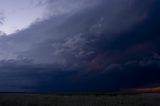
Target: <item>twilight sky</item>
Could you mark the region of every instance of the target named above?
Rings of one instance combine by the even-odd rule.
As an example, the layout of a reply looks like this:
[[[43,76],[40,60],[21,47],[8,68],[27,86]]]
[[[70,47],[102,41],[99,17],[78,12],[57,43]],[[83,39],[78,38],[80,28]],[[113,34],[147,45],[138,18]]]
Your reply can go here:
[[[154,87],[160,87],[160,51],[159,47],[160,33],[159,29],[160,27],[160,4],[159,0],[147,0],[143,1],[135,0],[61,0],[16,0],[12,1],[7,0],[3,1],[0,1],[0,75],[0,91],[12,91],[51,92],[79,92],[116,91],[130,89]]]
[[[12,2],[9,0],[1,0],[0,3],[0,15],[1,23],[0,30],[5,33],[8,34],[10,34],[27,27],[33,22],[37,19],[41,19],[43,17],[43,13],[45,9],[44,6],[38,6],[38,2],[39,4],[40,0],[16,0],[13,2]]]

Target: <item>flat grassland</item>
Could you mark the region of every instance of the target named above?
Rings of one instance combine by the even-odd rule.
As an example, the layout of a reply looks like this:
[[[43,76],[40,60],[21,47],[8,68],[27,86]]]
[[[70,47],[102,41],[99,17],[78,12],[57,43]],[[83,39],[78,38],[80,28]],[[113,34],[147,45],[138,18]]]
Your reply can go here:
[[[148,93],[140,94],[118,94],[38,94],[20,93],[0,93],[0,106],[160,106],[160,94],[152,94]]]

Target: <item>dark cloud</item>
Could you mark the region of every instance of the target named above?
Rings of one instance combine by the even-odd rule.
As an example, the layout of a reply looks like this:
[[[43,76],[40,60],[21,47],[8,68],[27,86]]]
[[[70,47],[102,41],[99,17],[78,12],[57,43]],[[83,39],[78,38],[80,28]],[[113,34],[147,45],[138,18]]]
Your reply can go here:
[[[72,14],[80,10],[82,10],[95,5],[101,2],[103,0],[96,1],[98,0],[82,0],[78,1],[72,0],[46,0],[46,2],[42,4],[47,6],[47,8],[45,8],[49,11],[48,14],[50,16],[57,16],[65,14]]]
[[[113,1],[103,0],[99,1],[95,0],[90,4],[91,0],[83,0],[79,1],[69,0],[49,0],[43,4],[50,8],[49,14],[49,18],[43,21],[37,21],[28,28],[17,32],[9,36],[0,36],[0,67],[1,69],[0,74],[6,76],[0,78],[1,81],[0,85],[9,90],[18,90],[49,91],[95,91],[116,90],[149,85],[155,83],[159,83],[159,77],[158,79],[159,71],[159,27],[160,23],[159,18],[160,17],[159,12],[158,0],[148,0],[144,2],[136,0],[111,0]],[[13,80],[10,83],[9,80]]]

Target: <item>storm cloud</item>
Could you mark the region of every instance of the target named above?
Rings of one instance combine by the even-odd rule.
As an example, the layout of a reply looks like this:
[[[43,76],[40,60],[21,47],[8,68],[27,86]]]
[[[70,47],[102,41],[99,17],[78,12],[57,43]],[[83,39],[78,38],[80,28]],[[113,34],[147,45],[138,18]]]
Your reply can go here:
[[[113,1],[105,0],[83,0],[79,1],[69,0],[48,0],[40,5],[46,5],[47,11],[45,20],[34,22],[29,28],[21,30],[8,36],[0,36],[0,66],[2,75],[7,76],[1,78],[4,84],[1,81],[0,85],[7,87],[7,90],[14,89],[23,90],[27,89],[35,91],[57,91],[58,89],[61,91],[87,91],[87,89],[91,91],[118,90],[127,88],[144,86],[159,82],[160,80],[157,75],[159,75],[159,59],[159,47],[159,33],[160,17],[158,4],[159,4],[158,0],[148,0],[144,1],[134,0],[111,0]],[[136,60],[136,64],[133,69],[129,64],[133,64]],[[148,82],[149,73],[152,73],[151,80]],[[12,78],[11,83],[7,78]],[[128,80],[126,81],[127,78],[133,78]],[[153,76],[157,76],[154,80]],[[143,59],[147,57],[147,60]],[[152,63],[148,62],[152,60]],[[153,72],[152,69],[156,69]],[[143,77],[147,72],[147,75]],[[135,79],[137,83],[134,83]],[[26,83],[26,85],[22,84]]]

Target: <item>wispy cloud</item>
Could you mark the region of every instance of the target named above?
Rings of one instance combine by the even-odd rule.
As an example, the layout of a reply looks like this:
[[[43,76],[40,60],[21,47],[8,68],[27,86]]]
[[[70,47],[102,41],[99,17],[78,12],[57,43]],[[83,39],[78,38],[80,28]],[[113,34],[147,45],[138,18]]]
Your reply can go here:
[[[3,25],[6,17],[5,18],[4,12],[1,11],[0,14],[0,25]]]

